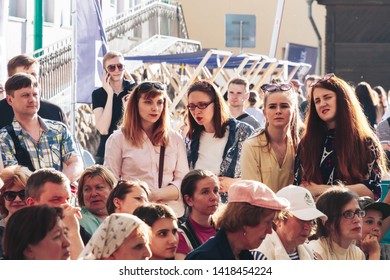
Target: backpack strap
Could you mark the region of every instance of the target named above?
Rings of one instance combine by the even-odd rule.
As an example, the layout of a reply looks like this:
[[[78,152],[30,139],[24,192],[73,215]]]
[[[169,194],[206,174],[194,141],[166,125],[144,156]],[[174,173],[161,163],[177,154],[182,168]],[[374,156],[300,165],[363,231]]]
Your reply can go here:
[[[247,113],[245,113],[236,118],[236,120],[239,120],[240,121],[245,118],[249,116]]]
[[[388,116],[387,121],[390,127],[390,116],[389,118]]]
[[[30,155],[28,151],[23,147],[21,146],[19,138],[16,135],[12,125],[8,125],[5,127],[8,133],[11,137],[14,143],[15,151],[15,156],[17,160],[19,165],[27,167],[30,171],[35,171],[35,169],[31,161]]]
[[[183,231],[185,239],[187,240],[187,244],[188,242],[191,244],[188,244],[190,248],[191,250],[195,249],[201,245],[203,245],[202,244],[196,235],[196,234],[193,228],[189,222],[187,218],[185,221],[185,222],[179,225],[179,228]]]

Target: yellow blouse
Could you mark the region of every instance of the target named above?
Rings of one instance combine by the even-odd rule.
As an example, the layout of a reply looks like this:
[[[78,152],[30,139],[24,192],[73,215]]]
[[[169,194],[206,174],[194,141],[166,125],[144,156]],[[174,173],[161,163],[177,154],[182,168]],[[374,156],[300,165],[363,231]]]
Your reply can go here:
[[[266,137],[264,133],[262,133],[243,142],[240,164],[241,164],[242,179],[250,180],[254,180],[262,182],[272,189],[275,193],[282,188],[293,183],[294,178],[293,174],[294,170],[294,150],[292,141],[289,140],[286,153],[281,168],[279,165],[274,151],[266,146]]]

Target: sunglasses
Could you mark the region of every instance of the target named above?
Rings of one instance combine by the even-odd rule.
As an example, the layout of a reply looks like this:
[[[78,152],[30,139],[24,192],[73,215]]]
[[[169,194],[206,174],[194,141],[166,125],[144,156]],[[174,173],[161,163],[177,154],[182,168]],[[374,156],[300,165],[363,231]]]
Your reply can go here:
[[[158,90],[164,90],[164,85],[162,83],[158,82],[144,82],[140,84],[137,89],[137,92],[147,92],[154,88]]]
[[[265,84],[261,86],[261,90],[264,92],[267,91],[267,92],[284,91],[288,91],[292,89],[292,85],[290,84],[282,84],[278,85],[272,84]]]
[[[329,73],[325,74],[323,78],[317,81],[314,85],[314,86],[320,83],[320,82],[324,82],[329,80],[334,77],[335,77],[335,74],[333,73]]]
[[[12,191],[5,191],[2,195],[3,198],[8,201],[12,201],[11,202],[15,200],[18,195],[20,199],[24,201],[26,197],[25,196],[25,190],[22,190],[18,192]]]
[[[355,216],[356,215],[360,218],[361,218],[365,217],[366,213],[366,211],[365,210],[357,209],[356,211],[352,211],[350,210],[346,211],[341,215],[346,219],[353,219]]]
[[[208,102],[201,102],[197,104],[195,104],[191,103],[187,105],[187,107],[190,111],[194,111],[197,107],[198,108],[202,110],[205,109],[211,104],[215,101],[213,100],[212,100]]]
[[[117,69],[116,68],[120,71],[122,71],[124,69],[124,65],[120,63],[118,64],[111,64],[106,67],[108,72],[113,72]]]

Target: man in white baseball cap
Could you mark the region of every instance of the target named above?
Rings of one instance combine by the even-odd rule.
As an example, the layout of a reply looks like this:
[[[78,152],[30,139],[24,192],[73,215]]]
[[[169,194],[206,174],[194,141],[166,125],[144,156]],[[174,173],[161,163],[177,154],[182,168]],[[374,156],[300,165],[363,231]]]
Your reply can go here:
[[[290,203],[290,209],[281,211],[274,221],[274,225],[272,234],[267,235],[265,239],[257,250],[266,256],[270,260],[306,260],[315,259],[313,252],[305,243],[312,231],[316,219],[319,218],[326,220],[327,216],[317,209],[313,198],[311,194],[306,188],[290,185],[279,190],[276,194],[279,197],[287,199]],[[254,253],[255,258],[258,254]]]

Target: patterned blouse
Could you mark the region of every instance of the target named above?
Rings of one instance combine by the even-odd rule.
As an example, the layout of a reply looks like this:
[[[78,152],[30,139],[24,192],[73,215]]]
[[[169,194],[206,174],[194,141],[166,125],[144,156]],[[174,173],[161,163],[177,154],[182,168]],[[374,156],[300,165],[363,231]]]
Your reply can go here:
[[[335,129],[329,130],[324,143],[323,151],[322,156],[320,162],[320,169],[322,176],[322,183],[329,185],[333,185],[340,181],[343,182],[343,178],[339,178],[335,170],[337,167],[337,158],[336,152],[334,148],[335,142]],[[373,161],[368,163],[368,178],[360,182],[373,192],[375,201],[376,200],[380,199],[382,193],[381,182],[381,170],[378,164],[378,158],[375,147],[371,140],[368,140],[367,143],[368,147],[371,151],[373,157]],[[302,147],[300,142],[298,147],[297,154],[295,158],[294,167],[294,185],[300,185],[302,181],[302,173],[303,171],[301,159],[301,151]]]

